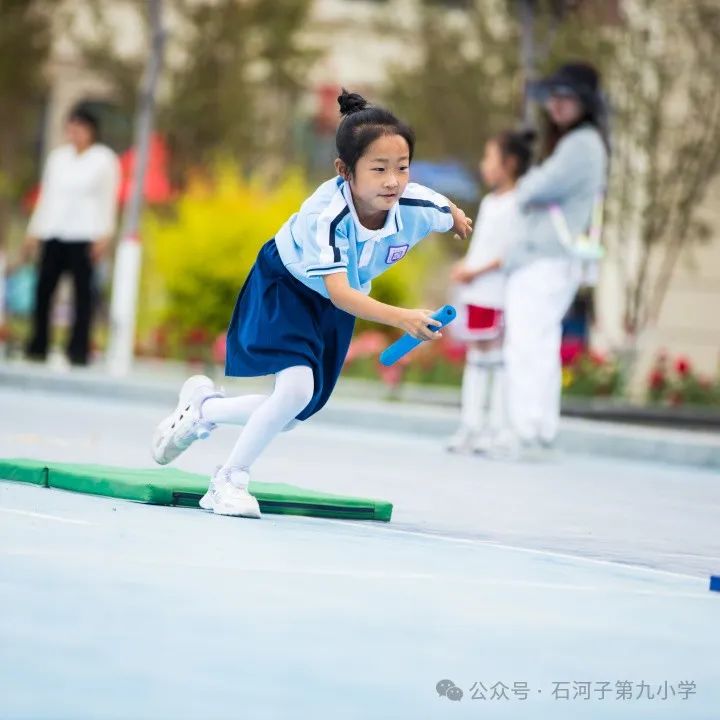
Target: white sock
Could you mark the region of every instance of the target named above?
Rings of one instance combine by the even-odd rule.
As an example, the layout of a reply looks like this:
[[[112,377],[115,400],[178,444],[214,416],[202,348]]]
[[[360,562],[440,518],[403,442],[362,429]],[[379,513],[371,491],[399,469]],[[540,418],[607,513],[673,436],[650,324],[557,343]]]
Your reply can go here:
[[[487,368],[482,363],[482,353],[475,348],[471,348],[468,352],[463,377],[461,399],[461,425],[473,431],[479,431],[481,427],[481,419],[484,413],[484,408],[486,400],[489,374]]]
[[[308,404],[312,398],[314,390],[314,382],[312,369],[305,366],[295,366],[279,372],[276,376],[275,387],[272,393],[264,399],[249,417],[241,434],[224,466],[226,468],[240,468],[247,471],[276,435],[284,429],[289,429],[296,424],[295,418]]]

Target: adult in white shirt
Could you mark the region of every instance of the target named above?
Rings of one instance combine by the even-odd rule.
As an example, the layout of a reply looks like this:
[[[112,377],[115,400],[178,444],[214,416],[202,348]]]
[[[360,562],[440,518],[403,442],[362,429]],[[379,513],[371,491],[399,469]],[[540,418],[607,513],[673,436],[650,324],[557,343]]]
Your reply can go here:
[[[526,220],[526,231],[506,262],[510,273],[506,290],[506,311],[507,331],[504,348],[507,377],[509,417],[515,435],[497,449],[499,455],[534,454],[552,446],[559,428],[561,392],[561,369],[560,352],[563,319],[577,292],[581,278],[581,265],[572,248],[573,242],[591,227],[593,214],[605,187],[608,167],[608,150],[605,135],[605,110],[599,75],[593,67],[585,63],[568,63],[535,86],[535,93],[543,100],[548,122],[546,137],[546,159],[529,171],[518,183],[515,196]],[[556,224],[555,213],[560,213],[570,237],[566,244]]]
[[[55,290],[62,275],[68,272],[72,277],[74,292],[74,322],[67,346],[67,354],[71,364],[84,365],[89,361],[90,331],[93,309],[94,265],[107,254],[116,227],[117,199],[120,172],[118,159],[112,150],[98,142],[99,124],[97,118],[85,108],[78,106],[71,111],[66,124],[67,143],[52,151],[45,164],[38,201],[30,222],[24,247],[26,259],[40,255],[32,336],[26,349],[29,359],[44,360],[48,352],[50,311]]]

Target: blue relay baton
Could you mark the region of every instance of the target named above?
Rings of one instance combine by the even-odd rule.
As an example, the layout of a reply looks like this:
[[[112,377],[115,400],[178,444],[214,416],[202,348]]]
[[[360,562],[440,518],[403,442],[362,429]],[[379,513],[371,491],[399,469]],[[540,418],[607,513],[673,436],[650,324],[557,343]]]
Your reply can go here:
[[[380,363],[385,366],[390,366],[396,362],[419,345],[424,341],[415,338],[406,333],[400,338],[385,349],[379,356]],[[441,308],[432,314],[432,318],[441,322],[441,326],[427,326],[431,331],[437,331],[449,324],[456,318],[457,313],[455,308],[450,305],[446,305]]]

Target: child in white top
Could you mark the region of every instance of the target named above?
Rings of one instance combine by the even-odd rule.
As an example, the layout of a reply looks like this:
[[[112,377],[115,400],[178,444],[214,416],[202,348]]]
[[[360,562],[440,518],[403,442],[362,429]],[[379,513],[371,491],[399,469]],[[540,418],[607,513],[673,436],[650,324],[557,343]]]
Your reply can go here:
[[[518,179],[529,167],[532,155],[531,145],[534,135],[530,132],[521,133],[506,131],[487,141],[480,168],[484,180],[491,190],[481,203],[469,249],[464,259],[452,269],[451,279],[455,284],[455,301],[458,311],[458,321],[451,327],[455,337],[468,344],[466,364],[463,377],[461,423],[456,433],[448,442],[448,450],[455,452],[471,451],[484,452],[495,434],[504,428],[504,413],[502,358],[503,316],[505,285],[504,259],[521,233],[522,218],[515,196],[514,188]]]

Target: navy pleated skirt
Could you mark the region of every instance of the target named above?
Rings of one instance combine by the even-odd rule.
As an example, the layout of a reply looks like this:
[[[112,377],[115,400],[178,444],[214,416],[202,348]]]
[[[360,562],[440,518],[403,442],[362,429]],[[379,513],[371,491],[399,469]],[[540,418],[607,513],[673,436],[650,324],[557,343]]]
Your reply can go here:
[[[273,238],[262,247],[237,300],[227,333],[226,376],[251,377],[273,374],[293,366],[308,366],[313,370],[314,393],[310,402],[296,419],[305,420],[321,409],[330,397],[341,371],[351,341],[355,317],[337,308],[328,300],[306,286],[290,274],[282,262]]]

